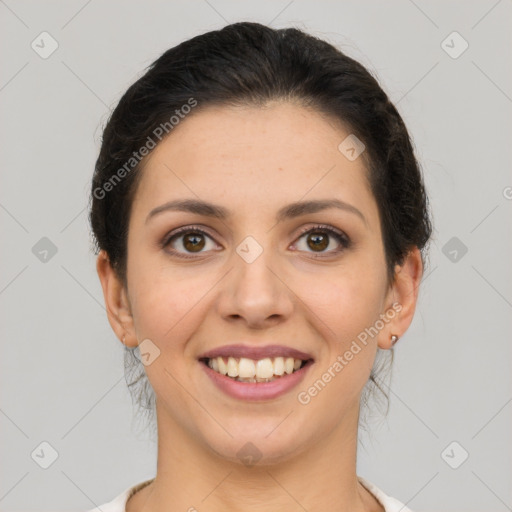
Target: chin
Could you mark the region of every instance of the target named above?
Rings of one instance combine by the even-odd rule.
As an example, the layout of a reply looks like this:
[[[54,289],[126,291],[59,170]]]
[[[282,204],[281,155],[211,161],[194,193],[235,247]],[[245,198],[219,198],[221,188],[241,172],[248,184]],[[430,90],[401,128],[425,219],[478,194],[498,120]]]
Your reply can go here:
[[[294,458],[302,450],[304,441],[300,442],[291,438],[285,429],[281,434],[277,436],[276,422],[273,426],[274,431],[271,429],[260,429],[257,434],[252,435],[246,431],[235,432],[229,431],[234,436],[224,443],[210,442],[210,449],[219,457],[227,461],[247,467],[260,466],[269,466],[286,462]],[[269,435],[268,436],[268,432],[273,432]]]

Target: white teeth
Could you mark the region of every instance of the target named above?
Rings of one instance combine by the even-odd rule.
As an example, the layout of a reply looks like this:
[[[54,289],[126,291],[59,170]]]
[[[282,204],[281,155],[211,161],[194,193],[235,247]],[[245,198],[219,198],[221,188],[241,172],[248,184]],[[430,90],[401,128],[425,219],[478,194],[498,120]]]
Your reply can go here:
[[[233,377],[237,377],[239,369],[236,361],[233,357],[229,357],[228,359],[227,368],[227,372],[228,376]]]
[[[208,360],[208,366],[218,373],[240,380],[246,380],[253,382],[273,380],[285,374],[290,374],[297,370],[301,367],[303,361],[299,359],[279,357],[273,358],[266,358],[256,361],[243,357],[239,359],[233,357],[229,357],[226,364],[223,357],[217,357]]]
[[[272,360],[268,358],[257,361],[256,368],[256,374],[257,378],[269,378],[273,376],[274,372]]]
[[[280,376],[284,375],[284,358],[282,357],[276,357],[274,361],[274,374]]]
[[[253,360],[245,358],[241,358],[239,364],[238,363],[239,369],[239,377],[244,378],[253,378],[256,374],[256,368]]]
[[[218,372],[222,374],[223,375],[227,375],[227,366],[222,357],[214,358],[215,361],[216,359],[218,366]],[[213,366],[211,367],[214,369],[215,369]],[[208,360],[211,361],[212,361],[212,359]]]

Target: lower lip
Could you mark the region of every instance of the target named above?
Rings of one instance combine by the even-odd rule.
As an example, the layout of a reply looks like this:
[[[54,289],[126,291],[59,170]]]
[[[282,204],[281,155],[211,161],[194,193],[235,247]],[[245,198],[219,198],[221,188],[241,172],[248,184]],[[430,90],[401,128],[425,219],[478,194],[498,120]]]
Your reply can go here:
[[[302,368],[292,373],[278,378],[273,381],[264,383],[252,383],[236,381],[215,371],[202,361],[200,363],[206,373],[220,390],[234,398],[253,401],[274,399],[289,391],[300,383],[304,378],[309,369],[313,365],[313,360],[309,360]]]

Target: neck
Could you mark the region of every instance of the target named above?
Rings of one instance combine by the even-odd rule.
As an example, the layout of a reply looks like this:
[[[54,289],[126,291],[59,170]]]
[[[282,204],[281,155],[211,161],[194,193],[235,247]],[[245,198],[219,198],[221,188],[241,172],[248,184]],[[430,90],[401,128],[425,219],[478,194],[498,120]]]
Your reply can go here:
[[[172,512],[180,510],[201,510],[209,512],[260,512],[268,510],[295,511],[300,507],[311,512],[329,510],[339,512],[384,512],[383,508],[369,492],[357,480],[356,467],[357,433],[359,409],[351,410],[336,429],[310,443],[306,449],[278,460],[263,456],[255,465],[247,466],[235,458],[231,461],[214,452],[207,444],[203,444],[187,430],[182,428],[159,407],[157,402],[158,446],[157,475],[153,482],[134,495],[127,503],[126,512]],[[282,429],[283,441],[286,437],[286,429]]]

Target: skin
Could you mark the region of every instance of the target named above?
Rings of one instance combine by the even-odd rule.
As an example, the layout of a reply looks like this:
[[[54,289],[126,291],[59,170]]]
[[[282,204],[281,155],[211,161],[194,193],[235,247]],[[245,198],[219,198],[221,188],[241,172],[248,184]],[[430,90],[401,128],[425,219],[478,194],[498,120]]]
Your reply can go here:
[[[186,118],[149,155],[132,209],[128,234],[127,289],[117,277],[104,250],[98,255],[97,266],[110,323],[117,336],[131,348],[148,338],[160,349],[160,355],[145,369],[156,396],[158,434],[158,459],[156,480],[129,499],[126,511],[186,511],[192,507],[209,512],[278,510],[283,511],[384,511],[383,507],[356,479],[356,454],[360,396],[371,370],[378,347],[389,350],[391,333],[402,337],[413,319],[423,269],[419,249],[412,250],[401,267],[397,265],[394,282],[388,286],[377,204],[368,187],[363,159],[348,160],[337,148],[351,131],[311,110],[291,103],[275,102],[264,107],[209,107]],[[198,362],[199,355],[212,348],[241,341],[253,345],[283,344],[311,354],[316,362],[297,389],[266,402],[250,402],[231,398],[215,387]],[[299,404],[296,394],[311,387],[367,326],[371,326],[398,301],[402,308],[323,389],[306,405]],[[275,214],[279,208],[299,200],[338,198],[361,210],[367,223],[352,213],[334,208],[275,223]],[[187,212],[166,211],[145,222],[151,209],[180,197],[206,200],[232,210],[232,218],[221,220]],[[299,230],[319,223],[340,229],[353,241],[348,249],[329,235],[329,246],[317,250]],[[166,249],[158,243],[178,227],[198,225],[208,232],[199,253],[191,251],[183,233]],[[236,247],[250,234],[264,250],[256,260],[249,264],[237,254]],[[254,466],[245,466],[236,453],[250,440],[259,450],[262,458]],[[171,254],[172,249],[193,259],[181,259]]]

